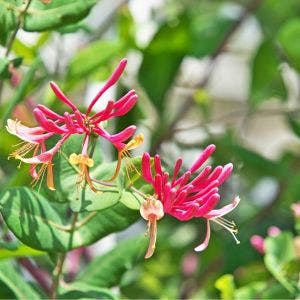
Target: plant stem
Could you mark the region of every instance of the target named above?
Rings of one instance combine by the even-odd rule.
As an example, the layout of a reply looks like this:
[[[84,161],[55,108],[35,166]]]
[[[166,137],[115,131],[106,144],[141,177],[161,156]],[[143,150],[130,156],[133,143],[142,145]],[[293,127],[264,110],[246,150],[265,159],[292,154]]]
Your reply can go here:
[[[59,284],[60,278],[62,274],[63,267],[65,259],[67,255],[67,252],[63,252],[58,255],[58,257],[56,265],[53,271],[53,279],[51,289],[51,298],[52,300],[57,299],[57,291]],[[75,228],[76,223],[78,218],[78,212],[74,212],[71,226],[71,231],[69,243],[69,248],[71,247],[73,239],[73,235]]]
[[[9,40],[8,40],[4,57],[8,57],[12,48],[13,43],[19,30],[21,26],[25,15],[29,7],[32,0],[28,0],[25,7],[20,13],[18,17],[18,19],[16,27],[10,36]],[[1,97],[3,88],[3,84],[4,82],[2,79],[0,82],[0,104],[1,102]]]

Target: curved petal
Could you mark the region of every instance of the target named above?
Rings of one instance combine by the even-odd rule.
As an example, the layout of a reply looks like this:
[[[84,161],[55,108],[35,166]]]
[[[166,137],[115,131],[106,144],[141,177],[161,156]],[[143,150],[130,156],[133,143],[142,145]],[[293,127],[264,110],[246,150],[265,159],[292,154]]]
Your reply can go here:
[[[18,137],[24,141],[29,142],[34,144],[38,144],[42,141],[48,138],[54,134],[52,133],[43,133],[46,131],[41,127],[36,127],[30,128],[26,126],[21,124],[19,121],[15,121],[8,118],[6,128],[9,133],[14,135]]]
[[[210,232],[211,234],[210,228],[210,224],[208,219],[207,221],[207,227],[206,236],[203,242],[198,246],[194,249],[195,251],[200,252],[206,249],[209,243],[210,237]]]
[[[219,209],[212,210],[203,217],[210,219],[211,219],[215,218],[220,217],[227,214],[237,207],[238,203],[239,205],[240,200],[239,196],[236,196],[233,201],[233,202]]]

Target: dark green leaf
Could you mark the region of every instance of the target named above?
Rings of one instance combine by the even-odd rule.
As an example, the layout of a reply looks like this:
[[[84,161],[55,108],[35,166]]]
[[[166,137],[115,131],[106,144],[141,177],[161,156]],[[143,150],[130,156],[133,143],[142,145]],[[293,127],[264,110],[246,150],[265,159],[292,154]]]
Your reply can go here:
[[[18,299],[40,299],[41,297],[37,293],[24,279],[20,274],[20,272],[16,271],[14,267],[11,262],[7,261],[1,261],[0,264],[0,281],[4,283],[13,293],[17,300]]]
[[[147,243],[147,237],[139,237],[137,238],[133,238],[119,243],[117,247],[113,250],[102,256],[94,258],[93,260],[87,267],[79,276],[78,281],[86,283],[95,286],[106,287],[108,288],[119,284],[122,277],[126,271],[131,269],[139,260],[143,260],[146,249]]]
[[[300,137],[300,123],[295,119],[291,117],[288,117],[288,121],[290,126],[295,134],[299,137]]]
[[[126,207],[122,203],[118,203],[111,207],[99,212],[83,213],[79,213],[78,219],[76,223],[74,233],[70,232],[71,219],[68,215],[68,210],[64,209],[60,203],[57,208],[43,196],[27,188],[20,187],[9,189],[3,192],[0,199],[0,210],[5,221],[12,232],[25,244],[35,249],[58,252],[59,251],[63,252],[71,249],[90,244],[113,232],[119,231],[126,228],[136,221],[139,217],[139,213]]]
[[[0,58],[0,79],[6,79],[11,77],[11,74],[9,70],[10,65],[14,67],[19,67],[22,62],[22,58],[19,57],[14,59],[10,60],[6,57],[2,57],[4,58]]]
[[[192,41],[191,54],[198,57],[202,57],[214,53],[227,33],[230,29],[234,20],[219,15],[213,14],[199,14],[191,19],[191,23]]]
[[[296,68],[299,73],[300,71],[300,18],[290,20],[283,25],[280,30],[278,34],[278,38],[285,54],[290,62],[292,67]]]
[[[144,52],[144,56],[141,67],[139,71],[139,81],[145,89],[151,100],[160,112],[163,107],[166,94],[175,78],[179,67],[184,56],[189,49],[190,45],[190,39],[188,29],[188,24],[185,18],[181,18],[181,20],[175,27],[168,24],[163,25],[156,34]]]
[[[257,105],[264,101],[269,99],[275,96],[285,100],[286,95],[286,91],[279,67],[280,61],[277,55],[275,47],[271,41],[264,41],[258,50],[254,58],[252,68],[252,73],[251,90],[250,101],[253,106]]]

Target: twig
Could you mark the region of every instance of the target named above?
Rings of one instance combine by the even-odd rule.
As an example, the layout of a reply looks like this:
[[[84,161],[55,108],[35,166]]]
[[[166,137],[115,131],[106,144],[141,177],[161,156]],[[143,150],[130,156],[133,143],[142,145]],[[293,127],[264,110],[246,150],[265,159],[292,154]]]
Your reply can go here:
[[[239,27],[249,15],[257,9],[260,4],[261,4],[262,0],[252,0],[245,8],[243,12],[239,18],[235,21],[222,40],[219,45],[211,55],[211,61],[202,80],[196,87],[198,89],[205,87],[208,81],[213,70],[216,59],[224,50],[229,40]],[[162,143],[166,140],[170,139],[174,134],[174,130],[177,124],[187,113],[194,103],[194,98],[191,94],[186,100],[178,111],[173,121],[169,126],[167,131],[161,136],[157,140],[153,145],[150,152],[155,154],[159,149]]]
[[[20,28],[23,22],[24,16],[26,13],[29,7],[32,0],[28,0],[24,9],[20,11],[20,15],[19,13],[17,24],[15,29],[12,33],[7,43],[6,50],[4,56],[4,57],[8,57],[10,53],[13,43]],[[3,84],[4,82],[2,79],[0,82],[0,104],[1,102],[1,97],[3,88]]]
[[[53,271],[53,279],[51,289],[51,298],[52,300],[57,299],[57,290],[59,285],[59,281],[62,274],[62,271],[67,252],[63,252],[63,253],[58,254],[58,257],[56,265]],[[69,245],[70,247],[72,244],[73,238],[73,234],[78,217],[78,212],[74,212],[73,214],[73,218],[71,226],[71,230],[72,230],[70,238]]]

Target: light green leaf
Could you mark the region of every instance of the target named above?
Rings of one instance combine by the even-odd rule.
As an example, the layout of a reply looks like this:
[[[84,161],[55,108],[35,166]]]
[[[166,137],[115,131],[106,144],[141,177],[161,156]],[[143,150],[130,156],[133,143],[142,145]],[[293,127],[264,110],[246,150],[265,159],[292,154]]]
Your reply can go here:
[[[10,261],[1,261],[0,264],[0,281],[4,283],[14,294],[17,300],[18,299],[40,299],[41,297],[23,278],[18,271],[16,271],[14,267]]]
[[[118,203],[111,207],[97,212],[89,212],[79,213],[73,234],[70,231],[71,218],[68,215],[68,207],[61,204],[56,205],[50,202],[44,197],[30,189],[22,187],[4,190],[0,197],[0,211],[7,225],[20,241],[32,248],[52,252],[62,252],[79,247],[84,245],[88,245],[102,238],[111,233],[125,229],[136,221],[139,217],[139,213],[126,207],[122,203]]]
[[[14,246],[17,248],[8,249],[8,246],[10,245],[4,245],[2,244],[4,243],[0,244],[0,259],[4,259],[16,257],[21,257],[36,256],[40,256],[45,255],[45,252],[39,251],[29,247],[23,244],[17,245]],[[5,243],[8,244],[12,244],[10,243]]]
[[[108,288],[119,284],[122,277],[126,271],[131,269],[137,262],[143,260],[146,249],[147,243],[148,242],[146,237],[136,237],[122,242],[118,244],[116,248],[109,252],[101,256],[94,258],[83,272],[79,275],[78,280],[79,282],[83,282],[90,285],[104,287]]]
[[[81,282],[74,282],[70,284],[63,284],[65,285],[59,287],[59,292],[58,299],[110,299],[114,300],[118,298],[114,295],[112,293],[109,289],[101,288],[100,288],[96,286],[92,286]]]
[[[300,18],[297,18],[287,21],[281,28],[278,34],[278,38],[281,45],[285,54],[290,62],[292,67],[295,67],[300,73]]]
[[[265,264],[267,268],[272,274],[290,293],[294,294],[296,290],[292,283],[286,276],[284,269],[285,265],[296,257],[295,252],[292,235],[288,232],[284,232],[279,235],[275,237],[268,237],[265,239],[266,253],[264,259]]]
[[[216,280],[215,285],[215,286],[220,292],[221,299],[226,300],[234,299],[235,288],[234,279],[232,275],[230,274],[225,274]]]
[[[84,78],[97,70],[102,66],[106,66],[109,61],[114,58],[117,57],[120,51],[121,47],[120,43],[116,41],[102,40],[90,44],[86,47],[81,50],[74,56],[70,62],[67,72],[67,80],[73,80],[80,79]]]

